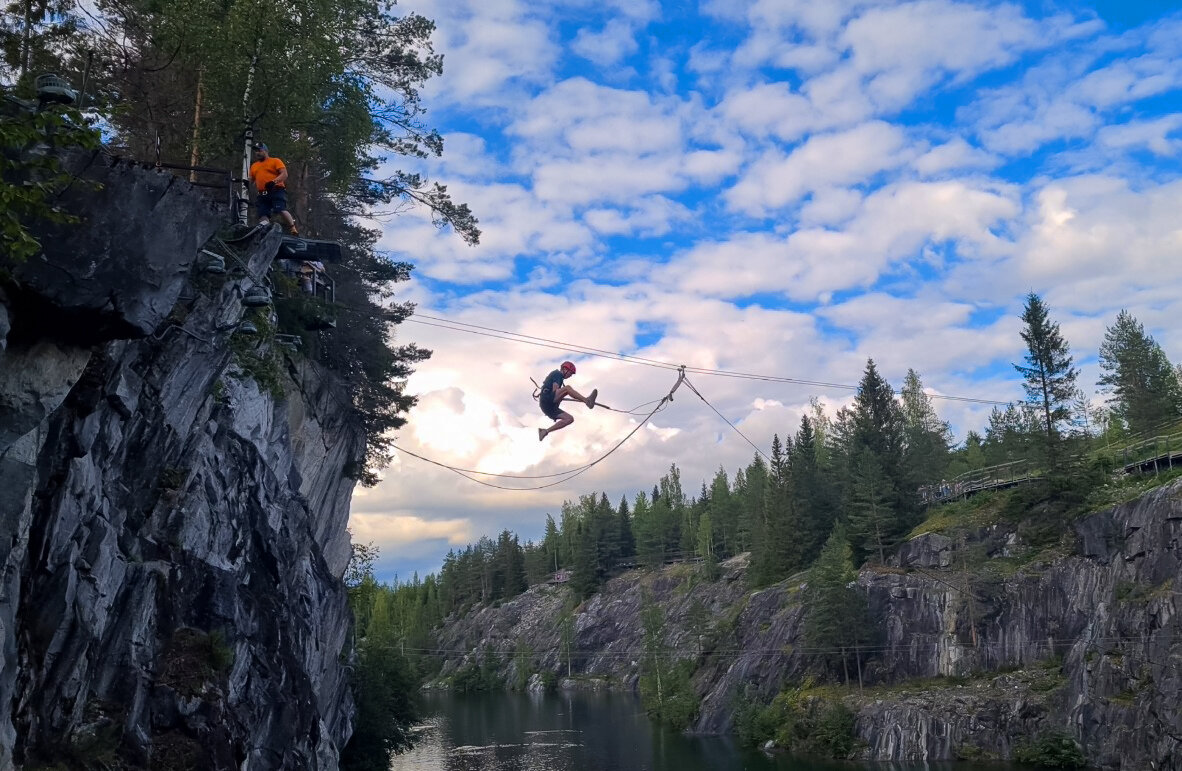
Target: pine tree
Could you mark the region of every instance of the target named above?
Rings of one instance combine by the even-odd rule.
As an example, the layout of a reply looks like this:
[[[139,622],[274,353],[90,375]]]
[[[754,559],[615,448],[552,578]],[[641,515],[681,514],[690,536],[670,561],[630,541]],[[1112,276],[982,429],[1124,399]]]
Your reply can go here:
[[[739,527],[737,507],[733,498],[725,470],[720,467],[710,484],[708,505],[718,544],[719,557],[726,558],[739,553]]]
[[[1103,373],[1098,382],[1104,392],[1111,394],[1108,400],[1115,415],[1134,433],[1146,432],[1166,420],[1175,420],[1182,415],[1182,389],[1176,372],[1159,344],[1145,332],[1143,325],[1126,310],[1121,310],[1114,325],[1107,328],[1100,349],[1100,365]]]
[[[620,559],[624,562],[631,562],[636,557],[636,544],[632,525],[632,521],[626,497],[622,497],[616,516],[616,524],[620,548]]]
[[[850,533],[857,542],[863,554],[877,554],[880,564],[886,564],[886,550],[894,546],[900,535],[900,519],[893,510],[888,481],[879,466],[873,454],[864,450],[855,461],[855,472],[853,492],[850,504],[849,527]]]
[[[806,566],[816,559],[825,540],[833,528],[837,508],[833,489],[822,461],[823,456],[817,436],[814,432],[815,421],[807,415],[802,417],[801,424],[792,445],[789,467],[790,482],[789,489],[792,500],[793,518],[799,530],[798,559],[799,565]]]
[[[867,626],[865,597],[855,584],[857,575],[853,565],[852,553],[844,531],[839,524],[830,535],[810,573],[804,597],[805,614],[804,629],[806,642],[820,660],[831,666],[838,663],[845,664],[847,651],[867,643],[869,637],[864,630]]]
[[[925,392],[919,376],[914,369],[909,369],[905,378],[902,394],[902,406],[908,483],[916,486],[937,481],[943,477],[949,460],[949,450],[951,443],[951,430],[947,422],[940,420],[929,397]]]
[[[880,376],[872,359],[867,364],[853,407],[843,460],[844,491],[843,500],[848,505],[853,501],[860,474],[859,463],[864,453],[872,457],[882,476],[882,494],[889,503],[889,511],[896,520],[890,527],[890,531],[900,531],[906,528],[918,509],[917,483],[909,479],[904,454],[906,442],[903,411],[887,381]]]
[[[542,549],[545,553],[547,558],[547,571],[556,572],[561,566],[561,543],[559,531],[552,515],[547,514]]]
[[[1048,308],[1038,295],[1032,292],[1027,296],[1022,318],[1025,326],[1020,334],[1027,347],[1024,365],[1013,365],[1025,379],[1024,385],[1027,395],[1027,402],[1038,410],[1042,419],[1044,448],[1048,467],[1055,472],[1060,466],[1061,423],[1070,417],[1070,406],[1076,387],[1077,371],[1074,366],[1069,346],[1060,333],[1058,324],[1050,320]]]

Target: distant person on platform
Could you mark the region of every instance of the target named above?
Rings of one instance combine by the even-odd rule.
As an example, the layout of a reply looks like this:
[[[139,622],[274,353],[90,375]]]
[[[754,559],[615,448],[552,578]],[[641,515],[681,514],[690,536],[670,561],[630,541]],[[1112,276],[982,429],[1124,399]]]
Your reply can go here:
[[[256,207],[259,219],[257,224],[263,228],[270,224],[272,216],[276,217],[289,228],[291,236],[299,235],[294,219],[287,209],[286,186],[288,172],[282,160],[270,156],[267,145],[263,143],[257,143],[253,145],[255,160],[250,167],[250,176],[257,189]]]
[[[549,433],[560,430],[574,422],[574,417],[559,408],[559,403],[568,398],[582,402],[589,408],[594,408],[598,392],[597,389],[592,391],[589,396],[584,397],[572,388],[564,384],[564,380],[574,375],[576,371],[575,365],[569,361],[564,361],[559,368],[553,371],[547,376],[540,389],[539,398],[539,406],[545,415],[556,422],[548,429],[538,428],[539,441],[544,440]]]

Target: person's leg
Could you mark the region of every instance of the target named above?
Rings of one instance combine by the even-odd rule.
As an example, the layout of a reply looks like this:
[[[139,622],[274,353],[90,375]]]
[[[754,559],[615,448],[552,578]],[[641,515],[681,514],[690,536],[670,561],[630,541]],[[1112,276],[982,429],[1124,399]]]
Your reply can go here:
[[[569,386],[564,385],[557,391],[556,401],[560,402],[565,398],[570,398],[573,400],[581,402],[590,408],[594,407],[597,394],[597,389],[593,390],[590,395],[586,396],[579,394],[576,390]]]
[[[293,217],[288,210],[283,210],[279,215],[281,222],[287,226],[291,235],[298,236],[299,232]]]
[[[256,197],[256,210],[258,217],[257,226],[264,228],[270,224],[270,217],[272,212],[270,197],[261,193]]]
[[[562,429],[570,425],[574,422],[574,417],[564,411],[558,410],[554,425],[547,429],[538,428],[539,436],[539,441],[543,440],[548,434]]]
[[[291,235],[298,236],[299,233],[294,220],[287,208],[286,192],[282,189],[276,189],[271,194],[271,199],[270,206],[275,217],[288,227]]]

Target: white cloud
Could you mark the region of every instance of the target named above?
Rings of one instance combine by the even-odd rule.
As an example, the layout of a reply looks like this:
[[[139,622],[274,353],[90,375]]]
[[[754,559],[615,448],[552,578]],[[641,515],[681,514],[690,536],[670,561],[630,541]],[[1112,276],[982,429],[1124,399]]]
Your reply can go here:
[[[627,57],[635,53],[639,48],[632,25],[623,19],[612,19],[598,32],[593,32],[585,28],[580,30],[571,44],[571,50],[601,67],[611,67],[619,64]]]
[[[536,6],[517,0],[407,0],[398,7],[418,12],[436,22],[436,32],[433,40],[436,50],[444,55],[445,77],[429,82],[427,89],[435,102],[506,105],[520,100],[524,86],[548,81],[560,50],[546,21],[536,16]]]
[[[1151,120],[1138,120],[1123,124],[1107,126],[1098,131],[1098,143],[1109,148],[1127,150],[1146,149],[1160,156],[1176,156],[1182,144],[1182,138],[1173,136],[1182,128],[1182,113],[1175,113]]]
[[[786,156],[774,150],[765,153],[727,193],[726,198],[732,208],[756,215],[790,205],[809,192],[824,187],[859,183],[879,172],[902,165],[906,160],[904,155],[905,137],[899,128],[877,121],[861,125],[848,131],[813,137]]]
[[[974,147],[960,137],[954,137],[947,142],[932,148],[917,158],[914,163],[916,170],[922,175],[930,177],[953,171],[980,169],[989,169],[999,165],[1000,161],[996,156]]]
[[[864,198],[860,209],[844,229],[804,228],[782,237],[767,233],[741,233],[725,241],[700,244],[681,255],[658,274],[689,292],[718,297],[740,297],[763,292],[780,292],[797,301],[814,301],[826,292],[869,286],[894,263],[916,258],[926,243],[954,242],[961,257],[997,257],[1008,249],[1007,241],[992,231],[995,224],[1015,216],[1020,209],[1007,189],[985,189],[960,182],[910,183],[887,186]]]

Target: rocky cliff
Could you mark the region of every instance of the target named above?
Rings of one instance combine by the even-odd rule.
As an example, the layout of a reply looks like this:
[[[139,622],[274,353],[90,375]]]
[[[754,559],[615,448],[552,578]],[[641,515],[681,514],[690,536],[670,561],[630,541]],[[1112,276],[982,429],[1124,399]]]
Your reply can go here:
[[[961,757],[1010,757],[1017,744],[1050,729],[1078,739],[1091,763],[1103,768],[1182,769],[1182,623],[1178,614],[1182,569],[1182,481],[1156,489],[1129,503],[1076,520],[1060,537],[1036,544],[1025,542],[1018,525],[1001,521],[967,530],[958,539],[935,533],[921,534],[899,548],[890,567],[862,570],[857,583],[867,596],[874,640],[862,654],[864,690],[850,671],[850,687],[836,689],[855,712],[861,757],[878,760],[940,760]],[[731,731],[736,694],[764,700],[820,670],[817,657],[803,645],[800,594],[806,574],[759,591],[747,592],[742,559],[725,563],[720,581],[704,582],[692,565],[672,566],[657,574],[630,573],[616,578],[575,611],[572,670],[622,688],[635,687],[642,644],[641,605],[657,601],[665,612],[665,645],[673,654],[696,661],[695,686],[702,701],[694,731],[717,733]],[[442,631],[441,649],[467,652],[446,662],[442,677],[495,651],[507,682],[515,682],[520,666],[566,675],[557,619],[569,599],[564,587],[542,586],[497,608],[482,608],[449,622]]]
[[[342,471],[362,453],[363,436],[344,420],[348,398],[330,376],[287,350],[238,330],[245,293],[265,274],[280,243],[277,232],[256,239],[242,252],[243,269],[220,275],[202,272],[200,250],[224,218],[197,189],[176,177],[95,153],[70,157],[70,169],[92,184],[73,185],[63,201],[83,222],[42,228],[43,255],[9,267],[0,284],[0,697],[0,768],[55,762],[106,768],[231,769],[332,769],[351,730],[352,705],[347,683],[350,616],[341,579],[350,552],[346,523],[353,482]],[[261,390],[252,363],[272,362],[273,380]]]

